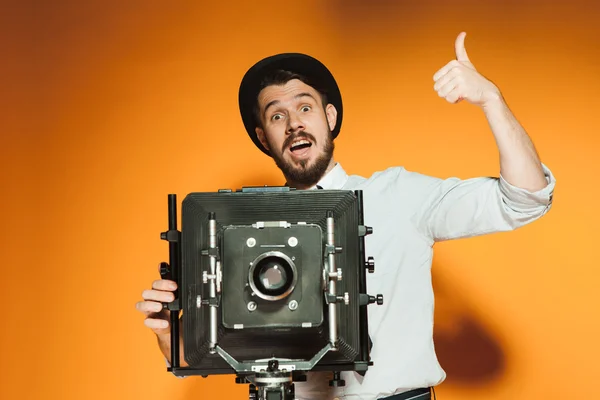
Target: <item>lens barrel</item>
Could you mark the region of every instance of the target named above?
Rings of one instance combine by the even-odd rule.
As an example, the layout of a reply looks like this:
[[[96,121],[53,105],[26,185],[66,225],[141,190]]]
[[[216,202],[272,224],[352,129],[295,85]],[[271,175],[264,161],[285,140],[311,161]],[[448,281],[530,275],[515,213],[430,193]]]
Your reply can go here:
[[[248,278],[250,286],[255,294],[264,300],[275,301],[283,299],[289,295],[295,287],[297,282],[297,269],[292,259],[282,252],[276,251],[271,251],[260,254],[252,263],[249,270]]]

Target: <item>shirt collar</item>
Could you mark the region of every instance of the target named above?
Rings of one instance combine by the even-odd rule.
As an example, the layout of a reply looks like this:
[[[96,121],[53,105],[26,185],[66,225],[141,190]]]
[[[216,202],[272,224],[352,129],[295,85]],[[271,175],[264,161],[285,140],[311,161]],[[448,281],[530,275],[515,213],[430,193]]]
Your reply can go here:
[[[333,169],[321,178],[321,180],[314,186],[308,190],[321,188],[324,189],[341,189],[346,183],[348,179],[348,175],[339,163],[336,163]]]

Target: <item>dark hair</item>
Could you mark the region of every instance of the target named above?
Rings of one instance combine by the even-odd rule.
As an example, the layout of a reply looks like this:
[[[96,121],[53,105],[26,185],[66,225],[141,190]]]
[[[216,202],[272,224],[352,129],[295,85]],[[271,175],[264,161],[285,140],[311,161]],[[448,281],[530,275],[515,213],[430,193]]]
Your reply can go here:
[[[290,80],[297,79],[316,90],[320,95],[323,108],[325,111],[327,104],[327,93],[314,82],[307,78],[306,76],[286,70],[275,70],[265,76],[261,82],[260,88],[259,92],[268,86],[277,85],[283,85],[290,81]],[[257,96],[254,107],[254,114],[255,122],[257,127],[262,127],[260,112],[258,101],[258,96]]]

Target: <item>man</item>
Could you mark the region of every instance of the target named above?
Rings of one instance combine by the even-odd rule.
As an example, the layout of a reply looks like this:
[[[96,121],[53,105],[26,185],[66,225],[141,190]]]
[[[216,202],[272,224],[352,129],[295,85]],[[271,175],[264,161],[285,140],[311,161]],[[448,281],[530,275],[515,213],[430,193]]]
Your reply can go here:
[[[465,32],[458,35],[455,44],[456,58],[434,74],[434,90],[451,104],[464,100],[482,108],[499,149],[500,173],[499,178],[441,179],[426,176],[397,167],[376,173],[369,178],[348,175],[333,158],[334,140],[340,132],[343,111],[341,97],[333,76],[321,63],[305,55],[286,54],[265,58],[250,69],[242,81],[239,95],[240,109],[246,130],[258,148],[273,158],[289,185],[298,189],[327,189],[364,190],[365,224],[374,227],[374,234],[367,237],[366,247],[378,262],[377,271],[367,277],[369,292],[384,294],[384,306],[369,307],[369,333],[373,343],[371,355],[374,364],[364,376],[352,372],[342,373],[347,385],[340,388],[329,388],[327,375],[311,373],[306,383],[296,383],[296,394],[298,399],[430,399],[430,388],[442,382],[446,376],[436,359],[432,337],[434,302],[431,281],[432,247],[434,242],[516,229],[545,215],[551,206],[555,180],[552,174],[541,162],[529,137],[507,106],[498,88],[475,69],[464,48]],[[138,303],[137,308],[146,314],[145,324],[156,333],[163,355],[170,356],[167,316],[159,313],[160,303],[172,300],[173,282],[158,280],[153,285],[153,289],[143,292],[144,301]]]

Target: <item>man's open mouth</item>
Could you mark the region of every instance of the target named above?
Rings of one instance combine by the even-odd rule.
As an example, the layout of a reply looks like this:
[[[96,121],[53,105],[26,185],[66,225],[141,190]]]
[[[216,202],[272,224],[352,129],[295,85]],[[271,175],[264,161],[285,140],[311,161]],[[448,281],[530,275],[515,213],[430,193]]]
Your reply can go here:
[[[290,147],[290,151],[294,154],[299,154],[304,152],[304,151],[312,146],[312,143],[305,139],[300,139],[293,142]]]

